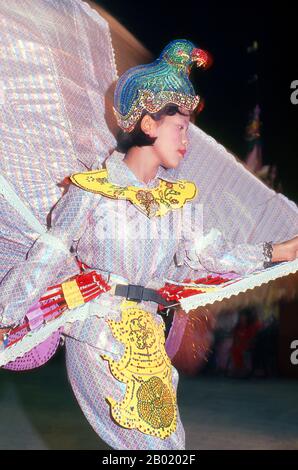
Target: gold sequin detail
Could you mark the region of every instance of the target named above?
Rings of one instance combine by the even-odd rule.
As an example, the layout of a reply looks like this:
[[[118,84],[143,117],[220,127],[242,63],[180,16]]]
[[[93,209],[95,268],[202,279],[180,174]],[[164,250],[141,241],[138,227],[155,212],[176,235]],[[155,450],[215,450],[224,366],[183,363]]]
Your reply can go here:
[[[125,116],[121,114],[114,108],[113,109],[118,125],[127,132],[131,132],[135,126],[136,123],[141,116],[144,109],[151,113],[154,113],[159,111],[166,105],[170,103],[180,106],[192,111],[196,108],[199,103],[200,99],[199,95],[194,96],[172,91],[161,91],[157,93],[154,93],[150,90],[139,90],[138,98],[133,103],[129,112]]]
[[[138,389],[137,395],[138,411],[141,418],[155,429],[169,427],[174,418],[174,412],[173,401],[170,389],[165,385],[159,377],[152,377]]]

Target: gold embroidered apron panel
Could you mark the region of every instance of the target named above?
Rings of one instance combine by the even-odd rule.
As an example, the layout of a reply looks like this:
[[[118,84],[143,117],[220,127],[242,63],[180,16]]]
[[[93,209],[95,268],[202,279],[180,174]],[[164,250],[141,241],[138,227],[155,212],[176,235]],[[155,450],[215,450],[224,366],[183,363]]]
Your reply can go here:
[[[172,366],[165,350],[164,323],[158,324],[150,313],[138,307],[136,302],[124,300],[121,305],[121,321],[107,320],[114,337],[125,345],[125,350],[122,358],[118,362],[105,355],[100,356],[108,361],[111,373],[117,380],[126,384],[125,396],[122,401],[118,402],[111,397],[106,398],[111,407],[111,414],[116,423],[125,428],[136,429],[144,433],[164,439],[171,435],[176,429],[177,411],[176,392],[172,384]]]

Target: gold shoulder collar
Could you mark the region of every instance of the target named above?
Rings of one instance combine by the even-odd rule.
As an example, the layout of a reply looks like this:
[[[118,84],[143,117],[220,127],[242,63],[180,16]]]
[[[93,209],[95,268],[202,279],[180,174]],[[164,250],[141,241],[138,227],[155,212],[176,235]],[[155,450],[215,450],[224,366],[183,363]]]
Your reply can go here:
[[[70,177],[72,183],[84,190],[100,194],[113,199],[126,199],[133,203],[136,207],[149,217],[165,215],[168,211],[178,209],[184,206],[186,202],[194,199],[197,194],[197,189],[195,184],[186,180],[178,180],[175,182],[169,182],[160,178],[158,186],[148,189],[144,189],[134,186],[128,186],[124,187],[116,185],[108,181],[108,174],[106,169],[98,170],[75,174]]]

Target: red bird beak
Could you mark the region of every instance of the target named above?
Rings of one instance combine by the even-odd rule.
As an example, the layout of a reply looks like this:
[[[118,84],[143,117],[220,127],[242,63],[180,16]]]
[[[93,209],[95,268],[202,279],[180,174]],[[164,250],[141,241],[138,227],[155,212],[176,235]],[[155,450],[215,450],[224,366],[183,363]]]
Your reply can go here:
[[[191,54],[191,57],[192,61],[196,63],[197,67],[203,67],[204,69],[208,69],[213,63],[213,59],[210,53],[201,49],[197,48],[194,48]]]

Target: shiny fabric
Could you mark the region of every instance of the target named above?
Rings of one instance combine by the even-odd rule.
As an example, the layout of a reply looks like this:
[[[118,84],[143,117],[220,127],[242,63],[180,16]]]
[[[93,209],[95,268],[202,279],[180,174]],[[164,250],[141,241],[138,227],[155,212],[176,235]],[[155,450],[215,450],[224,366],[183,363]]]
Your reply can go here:
[[[22,200],[45,227],[49,225],[49,213],[61,196],[64,179],[72,173],[98,167],[115,146],[115,139],[108,127],[104,112],[106,92],[112,84],[118,78],[108,23],[85,2],[78,0],[39,0],[35,2],[28,0],[12,0],[8,2],[0,2],[0,35],[1,39],[0,60],[0,117],[1,121],[0,136],[0,171],[11,184]],[[0,244],[0,280],[15,264],[22,263],[38,234],[30,229],[19,214],[0,196],[1,229]]]
[[[264,259],[262,243],[235,245],[226,241],[221,233],[217,232],[217,238],[203,237],[208,241],[198,255],[193,248],[195,243],[202,237],[201,226],[193,226],[193,220],[196,221],[196,210],[200,215],[200,207],[195,203],[187,202],[183,209],[169,212],[163,217],[148,218],[128,201],[109,199],[80,189],[71,185],[68,192],[60,201],[53,212],[51,235],[56,236],[69,247],[73,246],[79,259],[91,268],[103,273],[113,273],[121,276],[132,284],[139,284],[147,287],[158,288],[162,286],[171,269],[181,282],[184,276],[201,277],[205,276],[210,272],[226,272],[233,271],[239,274],[249,273],[262,268]],[[15,267],[4,278],[1,285],[1,324],[17,323],[25,314],[30,305],[43,294],[47,286],[79,272],[73,253],[68,255],[43,243],[41,235],[29,252],[27,261]],[[116,152],[107,161],[107,168],[113,182],[117,184],[117,168],[120,182],[146,188],[145,184],[138,181],[123,161],[123,154]],[[158,182],[157,177],[146,186],[153,187]]]
[[[128,429],[118,426],[110,417],[110,410],[104,398],[112,394],[115,400],[121,400],[125,393],[125,385],[115,381],[110,372],[107,362],[101,359],[101,354],[107,351],[104,344],[95,348],[82,341],[78,341],[70,337],[66,337],[66,363],[68,376],[73,390],[83,412],[96,433],[114,449],[163,450],[183,450],[185,446],[185,433],[180,419],[179,410],[177,410],[177,430],[166,439],[162,439],[142,433],[134,429]],[[120,342],[111,341],[107,352],[114,358],[119,358],[122,353],[122,346]],[[177,390],[178,374],[176,369],[172,366],[173,386]],[[110,335],[110,331],[106,323],[102,321],[102,335]],[[85,332],[91,336],[92,324],[85,324]],[[163,321],[159,316],[156,321]]]
[[[61,199],[63,180],[72,173],[100,168],[115,146],[115,140],[106,123],[105,95],[117,78],[117,72],[108,24],[84,2],[77,0],[40,0],[36,2],[11,0],[0,4],[1,57],[0,80],[1,154],[0,169],[24,201],[44,226],[51,227],[50,234],[59,238],[69,249],[68,253],[46,242],[46,237],[40,237],[25,224],[21,215],[0,196],[1,226],[0,249],[0,326],[18,324],[29,308],[45,291],[48,286],[62,281],[79,272],[74,253],[90,267],[120,275],[132,283],[158,288],[168,278],[178,280],[201,277],[213,271],[247,273],[263,267],[262,241],[282,241],[298,233],[298,212],[295,204],[269,189],[243,168],[227,150],[199,128],[190,124],[188,152],[177,171],[160,170],[159,175],[168,180],[185,179],[195,182],[199,190],[197,201],[187,204],[186,218],[183,211],[171,211],[163,217],[149,219],[128,201],[115,201],[71,187]],[[184,449],[184,430],[177,414],[177,431],[164,440],[119,427],[111,420],[105,397],[112,394],[115,400],[123,399],[124,385],[112,377],[106,363],[100,357],[101,353],[112,354],[119,361],[124,348],[112,335],[106,319],[119,320],[121,300],[106,293],[91,303],[97,314],[83,320],[67,324],[64,330],[68,375],[75,394],[87,418],[98,434],[114,448]],[[132,184],[141,188],[156,186],[156,179],[146,185],[138,181],[121,160],[123,156],[115,152],[106,162],[110,181],[120,185]],[[156,304],[147,302],[139,305],[158,321],[163,321],[156,313]],[[172,367],[173,385],[177,389],[178,374]]]
[[[113,200],[70,186],[68,193],[63,197],[53,212],[51,235],[57,236],[68,246],[72,246],[80,260],[93,269],[97,269],[104,273],[112,272],[125,278],[128,282],[156,288],[162,286],[169,267],[178,251],[187,265],[189,261],[189,250],[192,240],[186,236],[192,236],[191,225],[184,234],[183,226],[177,217],[181,214],[182,210],[168,212],[164,217],[149,218],[128,201]],[[109,313],[101,312],[100,296],[96,301],[98,308],[97,314],[82,322],[78,321],[65,326],[68,375],[75,394],[88,420],[103,439],[116,448],[132,448],[133,442],[128,435],[130,431],[135,436],[136,430],[113,432],[115,424],[111,422],[104,394],[108,391],[114,400],[123,395],[123,383],[110,377],[107,379],[108,372],[98,353],[103,349],[110,354],[122,345],[112,336],[105,319],[120,321],[120,305],[123,299],[112,296],[108,291],[104,296],[110,303]],[[73,275],[78,270],[72,253],[67,254],[63,251],[55,251],[52,246],[44,244],[41,236],[29,252],[27,261],[12,269],[3,280],[1,286],[2,324],[11,324],[20,320],[34,298],[38,298],[55,279]],[[244,245],[242,252],[238,247],[230,249],[230,263],[228,268],[243,271],[245,259],[248,251],[251,255],[245,266],[245,270],[255,269],[263,264],[262,246]],[[137,448],[179,449],[184,447],[184,432],[177,413],[177,430],[169,437],[158,441],[156,437],[141,434],[137,441]],[[133,174],[122,160],[123,155],[116,152],[107,161],[108,175],[110,170],[114,182],[126,180],[126,184],[147,187],[144,183],[138,182]],[[221,238],[219,243],[214,243],[205,259],[212,259],[212,266],[220,270],[227,267],[224,244]],[[142,307],[157,319],[156,304],[147,301]],[[203,276],[207,271],[197,258],[196,275]],[[174,389],[176,394],[178,378],[172,367]],[[149,183],[149,187],[157,185],[157,177]],[[240,254],[239,259],[233,255],[233,250]],[[191,207],[196,205],[190,202],[186,204]],[[211,254],[217,259],[210,258]],[[150,239],[147,234],[153,235]]]

